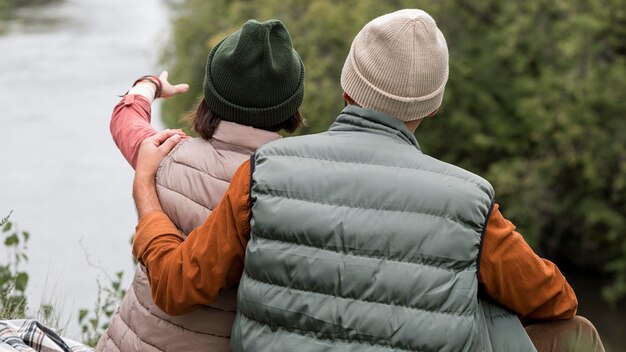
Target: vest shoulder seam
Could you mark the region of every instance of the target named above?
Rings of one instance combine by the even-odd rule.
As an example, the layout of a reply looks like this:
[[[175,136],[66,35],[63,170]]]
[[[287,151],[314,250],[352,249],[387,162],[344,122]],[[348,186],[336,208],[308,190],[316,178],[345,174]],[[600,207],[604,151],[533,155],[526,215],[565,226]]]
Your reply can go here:
[[[310,203],[328,205],[353,209],[370,210],[388,212],[394,212],[412,214],[417,214],[434,217],[450,221],[457,224],[466,229],[472,231],[477,231],[479,228],[473,228],[471,224],[460,221],[457,221],[449,217],[420,211],[416,211],[399,209],[377,208],[359,206],[355,205],[350,205],[333,202],[318,200],[304,199],[306,198],[291,195],[287,195],[285,191],[270,188],[266,188],[264,192],[256,190],[255,193],[267,194],[272,196],[295,200]]]
[[[371,304],[376,304],[418,311],[430,314],[459,317],[464,318],[473,317],[475,312],[461,313],[446,311],[435,311],[407,305],[371,300],[362,299],[351,297],[346,297],[315,291],[302,289],[291,286],[287,287],[279,283],[267,282],[254,278],[247,272],[246,274],[249,279],[267,285],[275,286],[293,291],[298,291],[303,293],[320,295],[332,298],[336,298],[348,300],[358,301]]]
[[[315,331],[309,331],[300,329],[292,328],[288,328],[283,326],[271,325],[257,320],[240,311],[239,313],[245,318],[258,324],[271,327],[273,329],[280,330],[306,337],[308,336],[316,340],[321,340],[331,342],[331,343],[337,340],[352,344],[362,344],[368,345],[374,347],[380,347],[388,349],[392,349],[393,351],[406,352],[430,352],[430,350],[409,350],[401,348],[396,347],[389,344],[382,344],[374,343],[369,341],[361,340],[352,340],[335,336],[330,337],[326,337],[325,335],[318,336]]]
[[[419,172],[424,172],[439,175],[451,177],[474,185],[478,187],[485,192],[490,193],[488,188],[481,184],[477,182],[467,179],[463,178],[459,176],[447,173],[432,171],[433,170],[420,169],[403,166],[393,165],[389,165],[370,163],[366,163],[354,161],[336,160],[325,158],[314,157],[289,154],[278,154],[268,153],[264,151],[264,155],[268,156],[277,157],[290,157],[304,159],[309,159],[332,162],[338,163],[353,164],[386,167],[402,169],[413,170]],[[471,174],[469,171],[462,169],[463,170]]]

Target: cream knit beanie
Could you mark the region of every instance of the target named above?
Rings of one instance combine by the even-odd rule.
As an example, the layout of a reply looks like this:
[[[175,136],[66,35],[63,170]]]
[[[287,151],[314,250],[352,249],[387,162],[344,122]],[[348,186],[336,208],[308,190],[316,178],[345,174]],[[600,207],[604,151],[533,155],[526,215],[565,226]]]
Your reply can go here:
[[[358,104],[362,107],[382,112],[404,122],[420,119],[440,108],[449,71],[447,44],[442,33],[437,27],[433,18],[424,11],[415,9],[405,9],[376,18],[367,24],[355,37],[341,74],[341,85],[344,91]]]

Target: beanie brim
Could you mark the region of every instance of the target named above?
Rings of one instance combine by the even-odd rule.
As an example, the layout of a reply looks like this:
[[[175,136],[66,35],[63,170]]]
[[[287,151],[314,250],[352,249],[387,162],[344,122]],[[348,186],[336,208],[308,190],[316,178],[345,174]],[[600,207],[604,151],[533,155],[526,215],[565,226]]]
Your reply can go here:
[[[300,74],[298,87],[292,95],[279,104],[267,107],[247,107],[238,105],[231,102],[222,96],[215,87],[211,73],[211,65],[216,52],[225,39],[224,39],[213,48],[207,60],[206,72],[206,76],[203,87],[205,101],[210,110],[217,114],[221,119],[258,128],[265,128],[275,126],[285,121],[294,115],[302,104],[304,97],[304,88],[305,70],[301,58],[294,52],[298,58],[300,65]],[[249,89],[249,87],[240,87],[243,89]]]
[[[372,84],[359,72],[354,55],[354,43],[344,64],[341,75],[341,87],[354,101],[362,107],[381,112],[393,117],[401,121],[406,122],[423,118],[435,111],[441,106],[448,77],[449,72],[447,67],[440,87],[433,93],[423,97],[409,98],[401,97],[389,94],[379,89]]]

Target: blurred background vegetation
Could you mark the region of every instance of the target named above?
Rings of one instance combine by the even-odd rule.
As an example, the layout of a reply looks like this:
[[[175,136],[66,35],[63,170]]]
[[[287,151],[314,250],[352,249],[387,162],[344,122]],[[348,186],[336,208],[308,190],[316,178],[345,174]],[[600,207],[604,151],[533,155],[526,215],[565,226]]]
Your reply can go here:
[[[364,24],[375,17],[402,8],[422,8],[433,16],[447,39],[450,55],[450,76],[442,109],[436,118],[426,121],[417,132],[417,137],[425,153],[480,174],[492,183],[503,212],[540,254],[554,260],[564,269],[609,277],[602,296],[610,302],[616,302],[626,296],[626,0],[540,0],[519,2],[488,0],[477,2],[458,0],[423,1],[337,0],[270,0],[266,1],[182,0],[173,4],[175,11],[172,37],[164,51],[163,62],[174,81],[191,83],[191,93],[163,103],[165,123],[171,127],[187,126],[181,117],[193,107],[201,93],[206,57],[215,44],[250,18],[261,20],[278,18],[286,24],[307,69],[306,96],[302,111],[309,124],[299,133],[313,133],[326,130],[343,107],[339,77],[351,41]]]
[[[10,11],[17,8],[26,6],[35,5],[47,4],[53,2],[57,2],[61,0],[0,0],[0,14],[4,15]]]

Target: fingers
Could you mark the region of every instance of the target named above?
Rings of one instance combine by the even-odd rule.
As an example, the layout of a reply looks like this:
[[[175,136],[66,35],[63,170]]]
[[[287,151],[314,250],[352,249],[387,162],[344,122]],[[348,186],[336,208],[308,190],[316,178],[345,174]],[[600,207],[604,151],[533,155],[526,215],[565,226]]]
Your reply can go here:
[[[143,178],[150,179],[154,179],[160,164],[162,161],[170,152],[185,136],[183,130],[175,130],[169,129],[157,133],[143,141],[139,149],[136,161],[136,178],[139,174]]]
[[[175,130],[168,129],[158,132],[154,135],[146,139],[146,141],[155,145],[158,146],[162,144],[169,138],[175,135],[176,135],[180,137],[182,133],[183,134],[182,130]]]
[[[158,148],[165,155],[169,154],[169,153],[182,139],[180,135],[178,134],[174,134],[165,140]]]
[[[168,71],[163,71],[158,78],[162,81],[162,85],[161,98],[168,98],[174,95],[187,92],[189,89],[189,85],[184,83],[175,85],[172,85],[168,80],[168,75],[169,77]]]
[[[189,85],[187,84],[178,84],[173,87],[176,93],[184,93],[188,91],[189,89]]]

